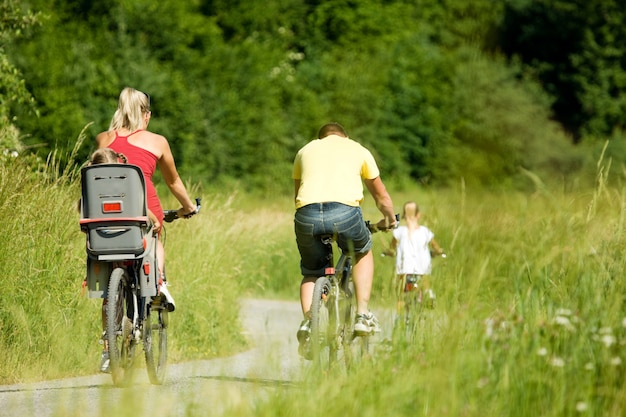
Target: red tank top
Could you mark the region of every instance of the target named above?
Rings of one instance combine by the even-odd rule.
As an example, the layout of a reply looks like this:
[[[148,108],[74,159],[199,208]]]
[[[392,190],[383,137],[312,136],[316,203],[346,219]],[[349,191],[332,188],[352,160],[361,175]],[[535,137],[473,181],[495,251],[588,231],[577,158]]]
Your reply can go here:
[[[147,201],[148,207],[162,224],[164,215],[152,178],[158,161],[158,157],[149,151],[140,147],[134,145],[128,142],[128,138],[141,130],[138,130],[126,136],[121,136],[116,132],[114,141],[108,147],[117,152],[125,155],[129,163],[140,167],[144,175],[146,181]]]

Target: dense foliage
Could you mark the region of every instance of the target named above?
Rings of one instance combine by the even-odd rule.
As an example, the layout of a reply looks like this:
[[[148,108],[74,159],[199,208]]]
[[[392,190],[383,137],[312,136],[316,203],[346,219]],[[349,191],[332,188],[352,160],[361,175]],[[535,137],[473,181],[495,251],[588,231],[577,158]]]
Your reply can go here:
[[[626,44],[626,9],[620,0],[541,0],[529,2],[510,1],[506,9],[501,42],[506,53],[520,56],[527,69],[539,78],[547,91],[554,93],[555,101],[553,108],[559,120],[579,139],[586,134],[609,135],[616,129],[624,130],[626,118],[626,56],[623,49]]]
[[[10,110],[11,104],[33,104],[33,99],[25,87],[23,78],[18,69],[10,62],[4,47],[7,42],[19,38],[23,30],[32,26],[37,23],[37,16],[31,13],[23,14],[14,1],[4,0],[0,2],[0,151],[16,151],[21,150],[18,131],[11,121],[10,116]]]
[[[333,119],[345,125],[352,137],[373,148],[386,178],[444,184],[460,181],[499,186],[521,185],[525,172],[569,182],[586,160],[572,144],[593,133],[592,144],[606,138],[622,139],[624,122],[624,13],[614,0],[603,0],[578,8],[580,0],[541,1],[387,0],[286,0],[263,2],[239,0],[149,1],[22,0],[22,9],[41,12],[41,26],[31,27],[26,38],[9,37],[6,47],[12,65],[25,80],[25,86],[35,99],[37,114],[21,100],[10,100],[10,112],[25,144],[44,155],[58,149],[73,149],[76,138],[87,125],[90,137],[107,128],[122,87],[129,85],[148,92],[153,99],[153,117],[150,128],[169,138],[183,178],[219,185],[241,182],[247,188],[265,191],[290,191],[289,169],[297,149],[314,137],[320,125]],[[85,160],[94,143],[88,140],[77,152],[78,161]]]

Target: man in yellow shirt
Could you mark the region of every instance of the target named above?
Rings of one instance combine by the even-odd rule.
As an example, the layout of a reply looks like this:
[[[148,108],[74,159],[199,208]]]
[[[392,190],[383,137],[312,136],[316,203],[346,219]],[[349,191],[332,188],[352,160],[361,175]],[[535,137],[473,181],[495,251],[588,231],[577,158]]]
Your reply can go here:
[[[349,138],[344,128],[339,123],[330,123],[321,127],[318,137],[300,149],[295,158],[293,172],[296,210],[294,224],[297,243],[301,258],[301,270],[303,277],[300,289],[301,308],[305,318],[296,334],[302,347],[310,335],[310,312],[314,285],[317,278],[324,275],[324,271],[328,264],[328,249],[318,237],[323,234],[336,234],[339,247],[344,251],[353,250],[356,257],[352,272],[357,304],[357,314],[354,331],[358,336],[380,330],[376,319],[368,308],[374,272],[374,259],[371,251],[372,243],[371,233],[366,227],[360,206],[363,199],[363,181],[374,199],[379,210],[385,217],[376,224],[382,229],[392,227],[396,224],[393,203],[380,177],[379,169],[370,151],[358,143]]]

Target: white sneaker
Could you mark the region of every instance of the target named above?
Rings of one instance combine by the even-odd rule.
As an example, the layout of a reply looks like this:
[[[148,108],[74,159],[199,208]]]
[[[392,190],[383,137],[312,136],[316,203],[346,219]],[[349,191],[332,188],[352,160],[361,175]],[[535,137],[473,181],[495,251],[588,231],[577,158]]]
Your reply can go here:
[[[103,351],[101,356],[100,371],[104,373],[110,373],[110,362],[109,355],[108,351]]]
[[[374,315],[371,312],[366,314],[357,314],[355,319],[354,332],[357,336],[364,336],[369,335],[375,332],[380,332],[381,330],[378,321]]]
[[[298,348],[298,352],[303,358],[308,360],[312,360],[312,353],[310,337],[311,330],[310,327],[310,319],[304,319],[301,324],[299,328],[297,333],[297,337],[299,344]]]
[[[163,283],[159,288],[159,292],[161,296],[165,298],[165,306],[169,312],[173,312],[175,309],[175,302],[169,291],[167,287],[167,282],[163,282]]]

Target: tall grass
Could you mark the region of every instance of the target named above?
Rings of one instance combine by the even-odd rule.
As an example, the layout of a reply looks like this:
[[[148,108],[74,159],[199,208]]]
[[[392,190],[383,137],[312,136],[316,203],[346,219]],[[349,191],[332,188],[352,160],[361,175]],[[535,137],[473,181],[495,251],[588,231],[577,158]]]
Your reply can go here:
[[[595,190],[564,194],[542,190],[534,194],[494,193],[462,188],[431,193],[418,190],[393,194],[397,208],[407,199],[416,199],[425,211],[426,220],[450,255],[447,259],[435,261],[433,284],[438,296],[438,306],[422,324],[417,342],[410,343],[400,335],[391,342],[391,349],[379,352],[374,361],[347,375],[313,375],[299,392],[277,391],[271,399],[247,411],[259,416],[291,415],[299,410],[315,410],[316,414],[330,416],[356,415],[467,416],[501,415],[532,416],[592,415],[599,416],[623,415],[626,410],[626,389],[623,376],[626,339],[626,316],[623,254],[625,250],[624,229],[626,190],[619,184],[611,186],[607,174],[610,164],[600,162]],[[389,284],[393,260],[377,258],[375,302],[390,307]],[[390,236],[376,235],[375,253],[382,250]]]
[[[82,365],[79,358],[85,349],[85,343],[78,344],[79,355],[72,357],[67,351],[65,340],[70,336],[77,337],[79,341],[88,331],[81,323],[80,316],[88,317],[85,300],[80,297],[82,275],[79,269],[81,262],[81,246],[75,238],[77,223],[76,203],[78,196],[73,195],[56,181],[40,180],[40,176],[18,160],[0,165],[0,221],[3,225],[0,243],[0,274],[3,288],[0,292],[0,348],[4,354],[0,366],[0,381],[6,382],[51,376],[63,369],[75,370]]]
[[[608,176],[610,164],[599,161],[595,188],[565,193],[539,187],[536,193],[496,193],[463,187],[434,191],[418,189],[392,193],[398,212],[405,200],[416,200],[424,212],[424,219],[450,256],[435,261],[432,283],[437,295],[437,306],[420,326],[416,343],[397,336],[371,360],[347,375],[309,375],[299,389],[277,387],[265,400],[237,403],[225,415],[287,416],[306,410],[327,416],[360,415],[463,416],[508,415],[518,416],[623,415],[626,410],[626,388],[623,377],[626,318],[624,271],[626,193],[618,175]],[[0,220],[4,226],[0,249],[0,273],[4,280],[0,297],[0,378],[2,383],[95,372],[99,351],[99,300],[90,300],[81,295],[80,284],[84,275],[84,236],[79,233],[75,205],[79,192],[76,181],[43,181],[17,162],[0,167]],[[278,297],[297,300],[300,279],[292,223],[293,208],[289,197],[274,196],[263,199],[233,192],[221,193],[192,189],[191,194],[204,196],[201,215],[166,226],[167,273],[177,302],[170,347],[173,362],[224,355],[245,348],[236,314],[238,296]],[[382,233],[375,235],[376,277],[372,303],[375,309],[393,308],[393,259],[380,257],[391,236]],[[369,199],[363,208],[368,219],[379,218]],[[170,197],[163,197],[165,207],[177,207]],[[202,415],[206,410],[191,410],[189,415]]]
[[[85,274],[85,237],[79,230],[77,204],[80,194],[76,167],[60,169],[52,157],[41,170],[32,170],[32,161],[10,160],[0,165],[0,222],[3,226],[0,242],[0,274],[3,288],[0,292],[0,351],[4,353],[0,366],[0,383],[22,382],[98,372],[101,347],[98,342],[102,330],[100,326],[100,299],[88,299],[81,287]],[[170,335],[170,362],[230,354],[244,348],[246,342],[239,332],[237,299],[240,294],[239,271],[244,260],[233,256],[228,249],[236,246],[237,231],[230,226],[237,218],[229,196],[213,195],[204,199],[203,214],[189,221],[180,221],[166,226],[166,265],[172,292],[177,302],[177,311],[170,316],[173,330]]]

